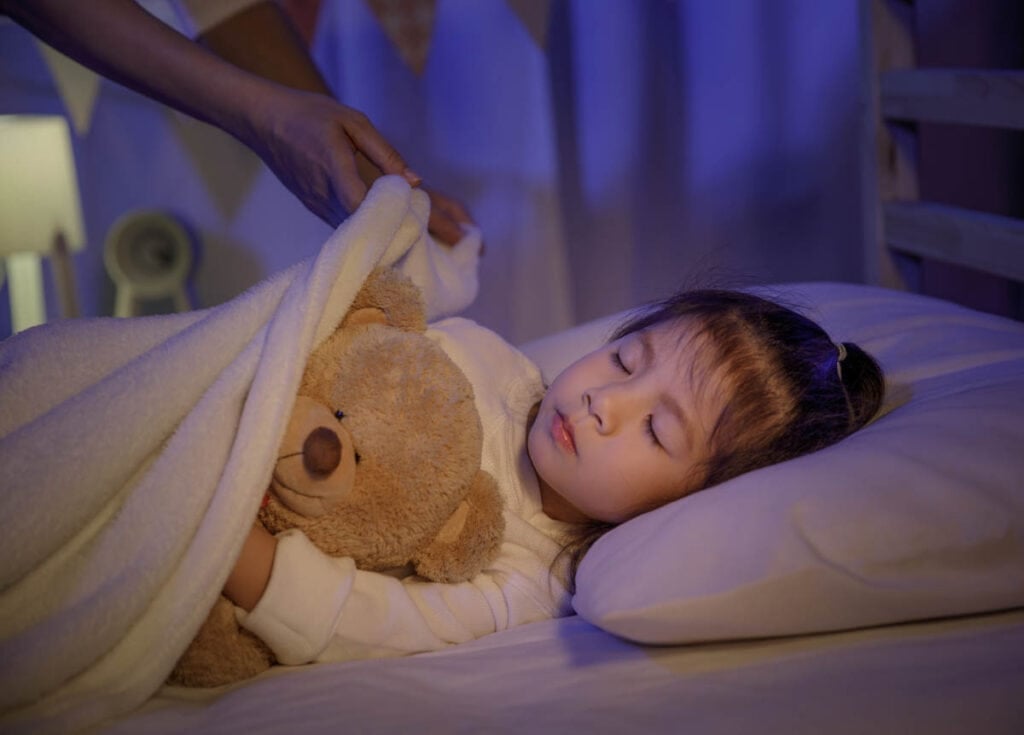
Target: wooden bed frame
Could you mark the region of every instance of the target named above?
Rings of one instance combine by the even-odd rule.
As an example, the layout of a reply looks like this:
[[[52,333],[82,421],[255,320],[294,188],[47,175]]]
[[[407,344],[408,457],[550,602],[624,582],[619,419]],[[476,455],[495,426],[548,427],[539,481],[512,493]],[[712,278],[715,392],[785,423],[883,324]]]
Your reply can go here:
[[[1015,281],[1024,282],[1024,220],[921,200],[919,193],[918,168],[918,123],[937,123],[1024,131],[1024,70],[918,68],[915,44],[915,3],[911,0],[861,0],[863,98],[863,222],[865,237],[865,276],[868,283],[921,292],[921,261],[927,259],[963,266]],[[1019,308],[1016,317],[1024,318]]]

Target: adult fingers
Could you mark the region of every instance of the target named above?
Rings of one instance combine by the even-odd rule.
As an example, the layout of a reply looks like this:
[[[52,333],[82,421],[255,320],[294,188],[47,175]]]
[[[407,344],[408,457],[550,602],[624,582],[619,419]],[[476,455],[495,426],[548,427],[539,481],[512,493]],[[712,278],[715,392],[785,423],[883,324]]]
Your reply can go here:
[[[368,188],[359,174],[354,161],[351,155],[342,155],[337,162],[336,167],[331,173],[331,185],[337,198],[346,211],[333,213],[338,221],[329,224],[336,227],[346,216],[354,211],[366,196]]]
[[[463,232],[458,222],[442,211],[432,208],[428,224],[429,232],[439,241],[449,246],[453,246],[459,242],[463,236]]]
[[[475,224],[475,221],[460,201],[448,196],[432,190],[428,190],[431,199],[432,209],[439,210],[456,222],[466,224]]]
[[[398,174],[403,176],[411,186],[418,186],[422,181],[421,177],[411,170],[398,152],[376,129],[365,114],[356,110],[349,109],[349,114],[344,128],[357,150],[361,152],[385,174]]]

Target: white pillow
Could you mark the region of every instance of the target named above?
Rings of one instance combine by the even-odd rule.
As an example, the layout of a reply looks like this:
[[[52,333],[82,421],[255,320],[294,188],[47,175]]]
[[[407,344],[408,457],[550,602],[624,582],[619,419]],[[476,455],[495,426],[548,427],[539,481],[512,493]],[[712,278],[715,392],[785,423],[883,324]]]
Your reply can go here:
[[[579,569],[574,607],[583,618],[607,631],[641,643],[677,643],[811,633],[1024,606],[1024,325],[916,295],[848,284],[805,284],[775,288],[774,292],[812,307],[803,309],[835,338],[859,343],[883,364],[889,391],[881,417],[841,443],[811,455],[752,472],[632,520],[608,533],[589,552]],[[613,319],[605,319],[523,347],[540,364],[547,378],[606,337]]]

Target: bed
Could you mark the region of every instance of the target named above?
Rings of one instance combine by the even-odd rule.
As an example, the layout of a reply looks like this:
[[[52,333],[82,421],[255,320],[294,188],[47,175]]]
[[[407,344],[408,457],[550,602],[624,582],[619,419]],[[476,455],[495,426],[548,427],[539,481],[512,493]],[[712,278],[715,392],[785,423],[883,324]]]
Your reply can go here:
[[[771,292],[802,303],[833,333],[860,342],[879,356],[889,375],[891,391],[882,416],[854,437],[815,455],[756,472],[631,522],[599,542],[581,568],[575,615],[502,632],[448,650],[405,658],[279,669],[239,687],[206,693],[166,687],[137,712],[100,730],[105,733],[238,732],[657,732],[744,733],[752,730],[793,733],[848,732],[1019,733],[1024,722],[1024,428],[1024,325],[926,297],[874,287],[823,283],[776,287]],[[613,317],[525,347],[550,373],[607,332]]]
[[[899,4],[876,0],[862,4],[876,43],[864,46],[869,85],[865,130],[867,263],[872,285],[811,283],[774,286],[767,293],[803,308],[837,339],[857,341],[877,357],[888,375],[888,396],[880,416],[859,433],[821,452],[743,476],[635,519],[607,535],[590,551],[580,570],[573,616],[524,626],[444,650],[405,658],[274,669],[241,685],[206,692],[163,686],[138,707],[90,727],[99,733],[456,732],[846,732],[1024,733],[1024,324],[904,290],[916,257],[941,257],[1020,277],[1024,272],[1021,223],[916,202],[908,126],[887,127],[885,117],[974,116],[970,122],[1022,128],[1020,95],[1007,95],[979,120],[971,85],[945,84],[957,74],[890,69],[911,62]],[[613,315],[522,346],[549,377],[607,336],[622,315]],[[999,90],[1022,82],[1021,74],[974,75]],[[263,288],[284,304],[292,294],[287,277]],[[181,314],[165,323],[184,334],[197,317]],[[149,676],[145,651],[117,652],[137,657],[140,677]],[[344,307],[344,297],[324,292],[322,301],[336,311]],[[311,344],[320,325],[303,323],[300,331]],[[271,405],[251,423],[281,419]],[[300,313],[320,297],[303,288]],[[298,365],[276,367],[292,381]],[[32,732],[39,721],[23,720],[14,725]]]

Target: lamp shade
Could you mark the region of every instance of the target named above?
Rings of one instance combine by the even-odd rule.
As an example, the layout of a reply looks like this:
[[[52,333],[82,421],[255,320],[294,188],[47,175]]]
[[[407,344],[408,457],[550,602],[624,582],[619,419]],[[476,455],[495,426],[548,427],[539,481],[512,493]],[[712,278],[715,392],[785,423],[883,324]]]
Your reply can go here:
[[[76,251],[84,246],[82,218],[75,166],[67,121],[63,116],[0,115],[0,256],[29,252],[43,254],[52,253],[57,232],[62,233],[67,246]]]

